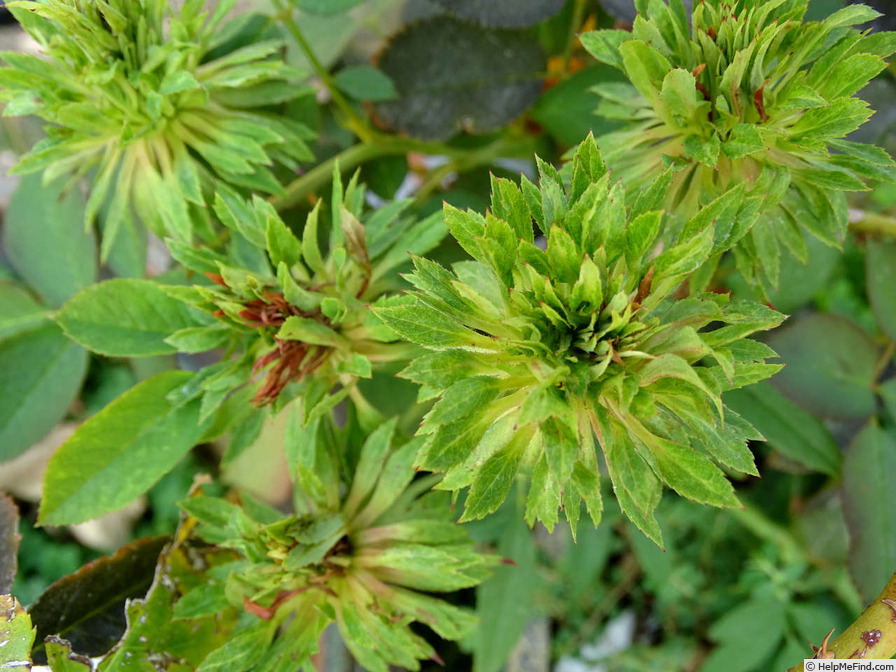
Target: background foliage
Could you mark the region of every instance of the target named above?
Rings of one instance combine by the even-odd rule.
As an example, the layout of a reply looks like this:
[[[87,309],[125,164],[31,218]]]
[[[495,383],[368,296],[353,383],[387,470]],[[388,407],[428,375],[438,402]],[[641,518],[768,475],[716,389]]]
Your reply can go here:
[[[349,407],[344,438],[352,459],[332,468],[350,480],[366,434],[386,417],[397,416],[399,446],[416,430],[432,396],[396,375],[415,351],[363,314],[387,291],[411,289],[407,250],[448,266],[470,253],[445,233],[440,204],[486,213],[494,177],[538,182],[589,134],[619,133],[625,116],[594,113],[624,81],[623,72],[594,58],[576,37],[595,28],[629,30],[635,14],[626,3],[585,0],[514,2],[367,0],[258,0],[213,35],[188,15],[202,3],[186,2],[182,44],[159,51],[157,69],[133,87],[139,97],[160,89],[178,105],[208,104],[198,93],[206,76],[220,115],[204,123],[242,138],[240,147],[215,153],[215,139],[181,152],[185,135],[166,134],[179,167],[138,160],[149,176],[133,209],[92,194],[121,172],[111,153],[87,160],[77,137],[46,136],[33,116],[3,116],[3,161],[54,148],[58,180],[22,175],[4,211],[0,265],[0,487],[12,495],[0,497],[0,594],[11,593],[28,611],[0,597],[0,635],[16,641],[36,627],[33,659],[63,670],[91,668],[79,655],[106,656],[100,668],[148,658],[147,636],[176,642],[164,664],[180,669],[242,669],[271,646],[266,666],[294,651],[311,651],[323,622],[299,625],[255,618],[233,604],[271,602],[264,583],[239,557],[297,506],[282,450],[287,443],[291,466],[323,458],[294,452],[309,442],[300,420],[310,420],[326,446],[329,411]],[[567,501],[565,517],[579,521],[575,542],[566,521],[530,532],[527,487],[472,488],[470,503],[491,516],[463,524],[481,552],[506,559],[481,586],[469,581],[423,589],[448,591],[443,614],[476,613],[478,628],[448,628],[456,644],[407,628],[418,656],[429,659],[432,649],[450,670],[688,670],[704,672],[786,669],[810,653],[832,627],[841,632],[877,594],[896,567],[892,480],[896,472],[896,188],[868,170],[872,190],[849,192],[846,232],[825,242],[797,229],[803,261],[783,251],[759,287],[749,282],[759,244],[744,258],[718,254],[699,282],[741,302],[765,303],[790,317],[761,338],[787,366],[768,381],[724,392],[723,402],[768,439],[749,442],[761,479],[726,468],[743,508],[711,509],[666,493],[654,503],[662,550],[625,519],[605,474],[589,497],[605,502],[598,528]],[[896,152],[896,75],[891,64],[858,93],[877,113],[848,139]],[[7,114],[40,112],[33,100],[57,89],[48,65],[10,54],[7,64],[38,68],[25,83],[3,74]],[[290,342],[322,354],[315,378],[271,387],[256,408],[244,381],[289,366]],[[198,541],[178,508],[200,472],[215,478],[187,510],[205,524],[207,546]],[[325,633],[318,669],[352,669],[336,635]],[[138,499],[142,500],[97,536],[81,523]],[[261,314],[265,292],[278,292],[304,312]],[[811,0],[806,19],[821,20],[845,8],[840,0]],[[78,111],[76,91],[53,98],[51,122]],[[196,503],[239,499],[247,518]],[[57,446],[39,506],[33,483]],[[130,107],[119,110],[133,131],[145,120]],[[246,109],[268,132],[233,122]],[[230,55],[229,66],[216,70],[199,66]],[[100,83],[110,79],[105,62],[90,74]],[[867,25],[893,29],[892,12]],[[463,493],[455,509],[438,509],[454,520],[463,510]],[[426,518],[428,504],[402,503]],[[339,621],[336,598],[322,612]],[[300,539],[313,548],[327,530]],[[301,413],[280,412],[301,396]],[[273,624],[293,629],[275,639]]]

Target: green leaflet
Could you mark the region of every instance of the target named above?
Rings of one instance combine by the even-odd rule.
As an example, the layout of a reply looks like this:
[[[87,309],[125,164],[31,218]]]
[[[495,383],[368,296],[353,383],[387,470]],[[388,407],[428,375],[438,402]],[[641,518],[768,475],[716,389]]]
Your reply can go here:
[[[88,287],[96,281],[98,273],[96,239],[91,230],[84,231],[81,221],[84,205],[76,189],[65,192],[65,185],[61,180],[45,186],[39,176],[27,176],[22,179],[10,200],[9,207],[4,219],[3,240],[4,249],[17,273],[52,307],[60,306],[75,293]]]
[[[165,397],[186,385],[193,374],[179,371],[168,371],[152,377],[138,384],[81,425],[52,458],[45,476],[46,496],[42,499],[39,520],[41,524],[61,525],[81,522],[121,508],[144,492],[175,465],[198,440],[205,428],[199,423],[199,399],[171,403]]]
[[[66,334],[92,351],[111,356],[146,356],[173,353],[177,348],[165,340],[180,330],[199,327],[209,319],[175,298],[171,298],[159,284],[151,280],[114,279],[93,285],[66,302],[55,318]]]
[[[53,428],[65,415],[70,405],[77,397],[88,367],[88,354],[82,347],[68,339],[54,323],[44,323],[31,330],[23,331],[0,342],[0,461],[8,460],[23,452]]]

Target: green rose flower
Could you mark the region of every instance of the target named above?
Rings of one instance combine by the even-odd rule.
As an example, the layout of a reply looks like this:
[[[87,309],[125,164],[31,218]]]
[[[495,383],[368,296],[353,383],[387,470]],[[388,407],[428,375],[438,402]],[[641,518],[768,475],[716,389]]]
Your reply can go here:
[[[234,0],[221,1],[209,17],[204,0],[186,0],[178,13],[167,0],[25,0],[7,4],[23,27],[39,42],[47,58],[6,51],[2,57],[11,67],[0,69],[0,95],[7,115],[35,114],[53,125],[46,127],[47,135],[14,168],[19,174],[44,170],[47,181],[69,174],[73,184],[95,169],[85,217],[88,226],[106,204],[103,255],[107,255],[118,231],[132,227],[131,207],[154,232],[184,241],[207,230],[203,205],[215,178],[239,187],[273,194],[283,191],[269,167],[275,162],[295,168],[297,161],[312,158],[305,142],[310,132],[300,124],[263,112],[263,106],[285,102],[309,90],[298,84],[298,73],[283,64],[280,39],[260,39],[258,19],[247,15],[222,23]]]
[[[394,420],[380,426],[360,446],[351,444],[358,429],[337,430],[331,420],[323,419],[302,428],[292,425],[287,447],[296,485],[294,515],[286,516],[249,500],[244,510],[226,501],[202,495],[182,502],[182,506],[200,521],[199,533],[205,540],[237,551],[243,560],[228,567],[226,585],[221,588],[229,600],[257,617],[240,636],[257,639],[261,670],[267,661],[290,660],[291,669],[299,669],[316,650],[318,638],[327,623],[336,622],[346,644],[359,663],[372,672],[388,672],[390,664],[417,671],[421,659],[440,660],[434,648],[410,627],[415,621],[426,625],[445,639],[460,639],[476,624],[473,615],[431,594],[475,586],[484,580],[498,559],[476,553],[466,532],[452,520],[447,493],[428,492],[432,478],[414,482],[413,462],[421,440],[415,440],[393,449]],[[226,645],[203,663],[210,667],[230,654]]]
[[[420,399],[438,399],[417,433],[427,439],[417,465],[424,469],[446,472],[440,489],[469,488],[463,520],[482,517],[500,506],[519,472],[531,478],[526,518],[554,527],[561,506],[575,531],[582,500],[596,525],[601,516],[599,445],[622,510],[650,537],[661,544],[661,535],[653,514],[665,484],[689,499],[718,506],[737,505],[735,494],[716,461],[742,473],[757,473],[746,440],[760,437],[751,426],[723,404],[721,393],[770,376],[780,368],[763,362],[775,353],[745,336],[777,325],[784,317],[762,305],[731,301],[724,295],[677,296],[679,285],[714,253],[716,236],[756,204],[740,190],[729,192],[686,223],[676,241],[661,238],[665,216],[659,209],[673,174],[667,171],[649,191],[627,196],[621,184],[612,182],[590,136],[562,174],[540,161],[540,188],[523,178],[520,189],[507,180],[494,180],[491,212],[484,217],[445,206],[448,229],[474,260],[454,264],[452,272],[427,259],[414,258],[416,270],[408,278],[417,290],[373,309],[400,336],[433,351],[413,361],[402,375],[422,385]],[[547,239],[543,250],[533,236],[533,218]]]
[[[596,58],[621,70],[631,83],[604,83],[595,89],[602,99],[596,113],[621,122],[620,128],[597,139],[608,165],[630,188],[646,186],[670,164],[677,169],[664,205],[687,218],[734,185],[747,184],[767,195],[760,218],[740,238],[731,240],[740,270],[750,279],[761,269],[765,281],[777,285],[781,244],[805,264],[807,251],[801,229],[837,247],[847,227],[846,192],[866,189],[867,179],[894,180],[896,165],[884,150],[841,139],[858,128],[873,114],[866,103],[854,95],[886,66],[884,59],[896,50],[896,33],[866,33],[850,27],[880,16],[872,8],[853,4],[818,22],[802,22],[808,4],[802,0],[779,0],[759,3],[727,0],[706,0],[695,5],[689,26],[682,1],[640,0],[633,31],[605,30],[585,34],[581,41]]]

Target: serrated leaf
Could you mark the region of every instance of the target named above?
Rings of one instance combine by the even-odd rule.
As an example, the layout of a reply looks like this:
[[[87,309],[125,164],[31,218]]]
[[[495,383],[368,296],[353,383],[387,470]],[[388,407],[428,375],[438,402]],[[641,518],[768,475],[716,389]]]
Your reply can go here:
[[[166,395],[184,386],[194,374],[178,371],[166,371],[141,382],[81,425],[51,459],[45,477],[44,497],[41,503],[39,523],[54,525],[79,523],[118,509],[135,499],[172,468],[198,440],[205,428],[198,423],[200,399],[173,404],[166,399]]]
[[[198,327],[187,327],[176,331],[164,339],[165,343],[174,347],[178,352],[193,353],[204,352],[224,345],[229,338],[232,332],[226,325],[220,323]]]
[[[771,446],[787,457],[807,467],[832,476],[839,474],[842,459],[839,447],[825,426],[814,416],[802,410],[781,393],[770,383],[763,382],[725,393],[724,402],[757,428]]]
[[[705,456],[686,446],[657,437],[653,439],[641,437],[653,454],[660,474],[665,482],[681,495],[695,501],[721,507],[736,507],[740,506],[730,482],[725,477],[722,471]]]
[[[735,159],[742,158],[756,152],[763,150],[766,146],[755,124],[736,124],[731,130],[727,138],[721,145],[722,152],[731,159]]]
[[[473,133],[483,133],[500,128],[523,112],[538,96],[541,90],[541,77],[545,67],[545,58],[539,46],[524,33],[513,31],[490,31],[474,24],[444,16],[438,16],[409,25],[391,39],[379,58],[378,66],[392,80],[400,97],[395,101],[376,105],[376,116],[389,126],[423,139],[447,139],[461,130]]]
[[[381,305],[373,308],[374,314],[381,318],[388,326],[405,339],[426,347],[451,347],[474,346],[482,343],[483,338],[455,321],[447,315],[415,300],[405,300],[389,305]]]
[[[20,333],[0,343],[0,462],[10,459],[23,452],[50,430],[64,416],[72,402],[76,399],[87,369],[88,356],[84,349],[67,338],[55,324],[49,323],[32,330]]]
[[[288,268],[302,259],[301,243],[281,219],[275,215],[267,218],[266,236],[268,253],[275,268],[283,261]]]
[[[459,522],[478,519],[497,510],[507,497],[516,476],[520,468],[528,440],[519,440],[520,436],[529,437],[521,433],[515,436],[508,445],[500,449],[480,466],[474,476],[466,502],[464,512]]]
[[[175,332],[187,328],[200,326],[209,320],[204,314],[169,296],[155,281],[119,278],[96,284],[82,291],[67,302],[57,314],[55,319],[70,337],[90,350],[111,356],[148,356],[174,353],[177,349],[165,340]]]

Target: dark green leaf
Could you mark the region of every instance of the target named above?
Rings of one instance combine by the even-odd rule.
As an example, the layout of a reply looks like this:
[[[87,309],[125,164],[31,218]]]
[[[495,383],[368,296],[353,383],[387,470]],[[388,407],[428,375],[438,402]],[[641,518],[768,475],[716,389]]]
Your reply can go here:
[[[544,127],[547,132],[563,145],[573,146],[579,143],[591,132],[600,135],[611,132],[619,126],[618,122],[602,119],[591,114],[595,106],[595,96],[591,89],[594,85],[609,81],[623,81],[623,76],[615,69],[603,64],[596,64],[581,70],[548,90],[535,102],[529,112],[529,116]]]
[[[786,623],[784,606],[773,597],[763,597],[741,603],[726,613],[724,617],[712,625],[709,631],[710,637],[720,644],[706,659],[700,668],[700,672],[749,672],[753,670],[766,669],[762,665],[776,649],[783,636]]]
[[[64,180],[43,187],[40,175],[29,175],[23,177],[11,199],[4,221],[3,244],[11,263],[18,274],[52,306],[59,306],[75,293],[96,281],[98,272],[96,243],[93,233],[84,234],[84,204],[77,189],[71,189],[65,197],[61,196]]]
[[[91,350],[105,355],[122,357],[160,355],[176,352],[176,348],[164,340],[175,332],[208,321],[202,313],[169,296],[159,284],[153,281],[121,278],[106,281],[92,286],[78,294],[66,303],[56,316],[56,320],[70,337]]]
[[[457,16],[466,19],[485,25],[509,28],[519,28],[534,25],[556,14],[565,5],[565,0],[528,0],[524,4],[516,0],[434,0],[440,5],[444,7]]]
[[[878,355],[877,348],[872,340],[857,324],[846,318],[831,314],[812,314],[799,317],[772,333],[767,342],[788,365],[772,379],[775,385],[798,404],[811,412],[838,419],[861,420],[871,415],[876,408],[872,386]]]
[[[112,555],[89,563],[74,573],[52,584],[29,609],[41,643],[47,635],[56,634],[68,639],[80,653],[93,656],[105,654],[125,630],[124,607],[125,600],[142,597],[150,586],[158,557],[167,540],[166,536],[139,540],[123,548]]]
[[[497,546],[497,554],[511,560],[515,566],[503,566],[496,569],[493,577],[477,589],[477,615],[480,621],[473,640],[474,672],[498,672],[505,663],[510,652],[516,644],[532,614],[534,593],[540,581],[536,568],[536,551],[531,533],[522,520],[523,514],[522,505],[515,502],[513,492],[506,508],[505,525]]]
[[[205,428],[199,424],[200,399],[171,404],[165,396],[179,389],[189,381],[193,374],[179,371],[167,371],[141,382],[84,423],[51,458],[45,477],[44,497],[41,503],[39,523],[56,525],[78,523],[118,509],[134,500],[171,469],[198,440]]]
[[[881,330],[892,340],[896,340],[896,282],[896,241],[890,239],[869,241],[867,249],[866,262],[866,274],[867,290],[870,304]]]
[[[855,439],[847,451],[844,459],[842,484],[844,513],[850,536],[849,568],[853,580],[865,602],[869,603],[880,591],[892,574],[896,561],[896,536],[890,533],[892,518],[891,513],[896,505],[896,490],[893,486],[893,475],[896,471],[896,436],[892,429],[883,429],[875,422],[871,422]]]
[[[399,100],[377,104],[376,115],[387,125],[414,136],[426,139],[447,139],[462,130],[474,133],[483,133],[500,128],[519,115],[537,98],[542,86],[540,79],[545,67],[545,58],[536,42],[526,34],[510,31],[491,31],[467,22],[442,16],[412,24],[391,39],[379,60],[379,67],[393,82],[399,94]]]
[[[69,406],[76,398],[86,371],[88,357],[85,350],[68,339],[55,324],[50,323],[31,331],[21,333],[0,343],[0,461],[12,458],[25,450],[50,430],[65,414]]]
[[[783,395],[771,383],[764,382],[728,392],[724,395],[725,403],[751,423],[768,441],[771,446],[790,459],[822,473],[836,476],[839,472],[842,458],[839,447],[823,423],[814,416],[801,409]]]

